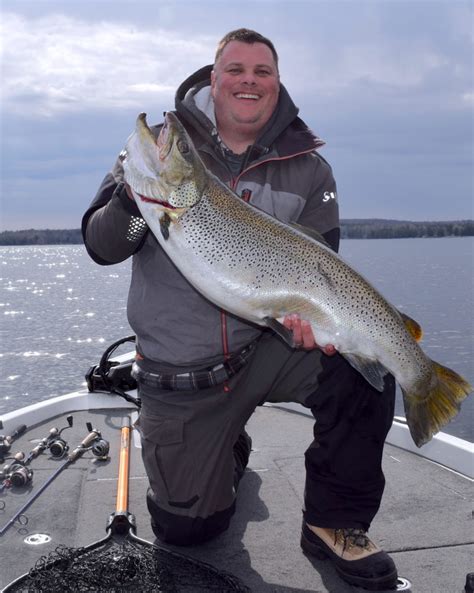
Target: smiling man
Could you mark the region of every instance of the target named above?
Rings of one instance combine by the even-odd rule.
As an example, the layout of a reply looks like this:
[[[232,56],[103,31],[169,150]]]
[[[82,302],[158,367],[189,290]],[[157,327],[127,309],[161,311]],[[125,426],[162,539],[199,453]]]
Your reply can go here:
[[[211,74],[211,93],[214,100],[215,113],[220,137],[229,148],[237,154],[245,151],[249,145],[253,145],[260,132],[270,119],[278,103],[280,84],[276,58],[269,47],[261,43],[249,44],[238,41],[230,41],[217,52],[214,68]]]
[[[391,558],[371,541],[366,533],[379,507],[384,487],[381,463],[384,440],[392,422],[395,391],[393,377],[387,376],[383,395],[374,389],[329,345],[323,352],[318,348],[310,326],[296,314],[287,315],[284,326],[293,331],[295,350],[274,334],[218,309],[192,288],[167,257],[147,227],[124,182],[120,157],[104,180],[83,221],[83,234],[89,254],[98,264],[113,264],[134,256],[127,312],[129,321],[137,336],[137,353],[134,368],[142,404],[138,425],[142,436],[142,454],[150,484],[147,499],[154,532],[159,539],[179,545],[196,544],[207,540],[227,529],[235,509],[237,487],[250,457],[251,441],[245,430],[245,424],[259,403],[293,401],[310,408],[317,420],[312,443],[305,454],[306,468],[305,502],[301,543],[306,554],[329,558],[345,581],[373,590],[396,587],[397,571]],[[318,232],[333,249],[338,250],[339,234],[337,191],[331,168],[317,150],[323,143],[298,116],[298,110],[279,78],[278,57],[272,42],[255,31],[241,29],[228,33],[218,45],[214,64],[196,71],[178,89],[175,102],[177,116],[185,126],[207,168],[246,201],[286,223],[296,223]]]

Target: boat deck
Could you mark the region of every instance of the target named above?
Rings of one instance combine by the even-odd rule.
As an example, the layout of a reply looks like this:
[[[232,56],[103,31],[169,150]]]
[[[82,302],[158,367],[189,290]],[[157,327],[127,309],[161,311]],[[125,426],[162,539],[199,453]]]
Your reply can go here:
[[[312,437],[312,420],[308,416],[276,406],[264,406],[257,409],[246,428],[253,439],[253,449],[248,469],[239,488],[237,511],[228,532],[200,547],[172,548],[237,575],[254,593],[347,593],[358,590],[342,582],[329,562],[311,560],[302,554],[299,544],[304,482],[304,452]],[[399,589],[416,593],[463,593],[467,573],[474,570],[473,551],[472,480],[409,452],[387,445],[383,454],[387,485],[381,509],[370,530],[371,537],[392,554],[401,576],[411,581],[411,588]],[[0,539],[1,556],[0,588],[27,571],[41,555],[47,554],[61,544],[74,547],[86,545],[105,536],[106,521],[115,508],[115,501],[121,421],[131,410],[106,409],[73,413],[75,426],[62,434],[71,445],[76,446],[87,433],[86,422],[91,422],[110,443],[110,460],[98,461],[89,453],[64,470],[25,512],[28,521],[26,525],[14,523]],[[138,537],[154,542],[145,503],[147,482],[138,447],[132,446],[129,510],[136,516]],[[61,463],[44,453],[30,464],[34,472],[32,489],[5,489],[0,496],[6,507],[0,512],[0,529]],[[21,450],[28,452],[54,426],[66,426],[65,414],[32,427],[12,445],[12,453]],[[51,535],[51,542],[39,545],[27,545],[24,539],[36,533]]]

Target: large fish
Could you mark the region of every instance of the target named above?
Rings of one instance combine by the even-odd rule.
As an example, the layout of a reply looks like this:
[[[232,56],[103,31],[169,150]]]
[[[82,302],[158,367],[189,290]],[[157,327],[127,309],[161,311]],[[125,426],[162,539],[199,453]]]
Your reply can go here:
[[[402,389],[407,422],[415,444],[420,447],[456,415],[462,400],[473,390],[468,382],[453,371],[431,360],[416,342],[422,336],[418,324],[398,311],[367,281],[324,244],[322,237],[301,227],[285,224],[243,201],[223,183],[206,169],[185,129],[173,113],[167,113],[159,137],[155,137],[147,125],[145,113],[139,115],[134,132],[129,138],[122,156],[125,180],[131,187],[141,213],[162,247],[177,267],[193,286],[213,303],[246,320],[272,328],[292,345],[292,333],[281,324],[286,314],[297,313],[309,322],[320,346],[331,344],[378,390],[382,391],[384,374],[392,373]]]

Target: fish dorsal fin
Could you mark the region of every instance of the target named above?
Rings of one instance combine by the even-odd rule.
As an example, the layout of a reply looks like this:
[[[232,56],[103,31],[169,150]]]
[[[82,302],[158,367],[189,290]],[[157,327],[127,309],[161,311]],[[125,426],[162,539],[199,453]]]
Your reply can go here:
[[[311,238],[319,242],[329,246],[326,240],[322,234],[312,228],[293,222],[294,223],[289,223],[289,226]]]
[[[421,341],[423,335],[423,331],[420,325],[413,319],[404,313],[399,312],[408,331],[411,335],[417,342]]]
[[[367,382],[380,392],[382,392],[384,388],[384,377],[388,372],[386,368],[378,361],[365,358],[361,356],[351,353],[343,353],[344,358],[365,378]]]

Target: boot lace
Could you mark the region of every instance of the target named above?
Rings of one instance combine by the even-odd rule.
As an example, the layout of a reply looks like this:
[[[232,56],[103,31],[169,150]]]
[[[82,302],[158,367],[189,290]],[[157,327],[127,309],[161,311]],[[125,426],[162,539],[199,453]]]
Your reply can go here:
[[[335,529],[334,544],[336,544],[338,540],[343,543],[343,552],[347,549],[353,547],[358,547],[364,549],[369,550],[372,543],[366,533],[363,529],[351,528],[345,528],[341,529]]]

